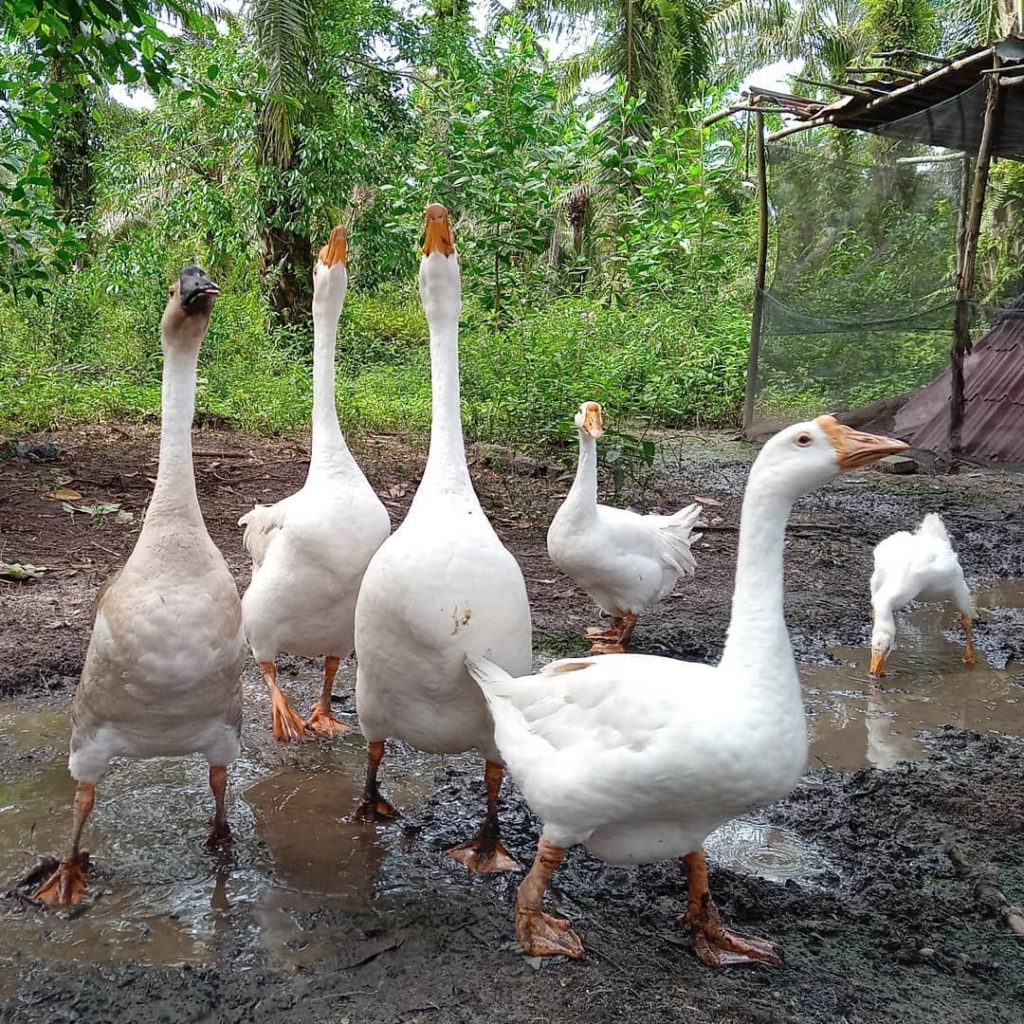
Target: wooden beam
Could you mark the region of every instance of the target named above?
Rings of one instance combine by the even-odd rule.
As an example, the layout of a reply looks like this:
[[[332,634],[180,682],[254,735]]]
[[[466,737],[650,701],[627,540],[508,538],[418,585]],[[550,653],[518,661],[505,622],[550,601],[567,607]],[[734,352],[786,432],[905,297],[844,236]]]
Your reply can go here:
[[[965,414],[964,358],[971,350],[969,303],[973,294],[978,241],[986,192],[1001,91],[998,76],[990,76],[987,82],[987,98],[972,187],[957,258],[956,299],[953,346],[951,353],[951,395],[949,437],[951,469],[955,469],[962,447],[962,431]],[[1001,59],[993,52],[993,61],[997,67]]]
[[[755,111],[755,146],[758,212],[758,248],[755,283],[743,418],[743,432],[748,433],[752,423],[758,376],[759,356],[763,317],[769,232],[767,182],[766,149],[763,112]]]
[[[925,77],[924,73],[920,72],[903,69],[885,65],[872,66],[874,67],[856,66],[847,67],[844,69],[847,74],[863,74],[886,75],[898,77],[903,77],[914,80]]]
[[[867,90],[856,87],[818,81],[796,76],[794,80],[813,87],[827,89],[838,93],[844,95],[869,98],[871,95]]]
[[[917,59],[930,61],[948,66],[953,63],[953,59],[914,50],[901,48],[892,50],[875,52],[870,54],[871,59],[890,59],[904,57],[908,57]]]
[[[792,114],[793,112],[783,108],[771,108],[748,104],[738,104],[710,115],[702,120],[701,124],[703,128],[707,128],[733,114],[740,112],[752,112],[760,110],[765,113],[781,114]]]

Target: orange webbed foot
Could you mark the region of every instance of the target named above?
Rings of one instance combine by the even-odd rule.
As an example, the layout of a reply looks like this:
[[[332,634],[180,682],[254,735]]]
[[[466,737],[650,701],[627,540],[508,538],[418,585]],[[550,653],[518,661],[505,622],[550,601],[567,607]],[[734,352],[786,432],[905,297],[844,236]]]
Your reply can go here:
[[[276,687],[272,695],[272,723],[273,735],[278,741],[287,742],[294,740],[304,740],[306,736],[306,726],[302,718],[295,713],[284,696]]]
[[[694,952],[701,961],[709,966],[722,967],[750,964],[761,964],[773,966],[782,966],[783,962],[781,947],[770,940],[729,930],[713,919],[703,924],[688,922],[691,929]],[[686,921],[685,915],[681,920]]]
[[[324,711],[319,701],[312,709],[309,717],[304,724],[306,730],[310,731],[323,738],[332,739],[340,735],[352,732],[352,726],[334,715],[331,711]]]
[[[596,640],[592,645],[589,653],[594,654],[626,653],[626,647],[621,643],[608,641]]]
[[[606,628],[596,627],[587,627],[585,631],[585,638],[592,640],[619,640],[622,631],[621,628],[611,627]]]
[[[487,843],[478,837],[448,849],[444,852],[474,873],[490,873],[506,871],[521,871],[525,867],[499,842]]]
[[[72,906],[81,902],[86,888],[85,869],[88,865],[89,857],[88,853],[82,852],[74,859],[63,859],[53,873],[32,895],[32,899],[51,907]]]
[[[375,798],[364,798],[348,818],[352,822],[376,822],[383,823],[395,821],[401,818],[401,813],[382,797]]]
[[[582,957],[584,950],[582,942],[571,926],[571,921],[549,915],[538,909],[528,909],[517,906],[515,914],[515,924],[518,941],[526,954],[533,956],[564,956],[575,959]]]
[[[215,819],[210,819],[210,831],[205,841],[205,846],[212,850],[219,850],[229,847],[232,841],[232,833],[226,821],[219,825]]]

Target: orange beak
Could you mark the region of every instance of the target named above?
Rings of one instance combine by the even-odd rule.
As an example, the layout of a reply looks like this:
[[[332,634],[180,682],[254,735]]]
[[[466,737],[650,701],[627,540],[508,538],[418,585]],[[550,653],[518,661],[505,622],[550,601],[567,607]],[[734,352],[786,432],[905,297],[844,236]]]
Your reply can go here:
[[[869,671],[871,676],[876,678],[884,676],[884,668],[886,660],[886,654],[879,652],[872,652]]]
[[[601,406],[595,402],[588,402],[585,406],[583,428],[588,434],[596,439],[603,435],[603,423]]]
[[[888,455],[909,449],[909,445],[902,441],[880,435],[860,432],[841,424],[833,417],[829,415],[818,416],[817,422],[826,433],[835,448],[838,465],[841,471],[848,471],[866,466]]]
[[[333,229],[327,243],[320,249],[318,257],[320,262],[329,268],[339,263],[347,262],[347,232],[345,228],[339,225]]]
[[[427,207],[426,214],[426,234],[422,252],[426,255],[438,251],[447,257],[455,253],[454,238],[447,210],[443,205],[434,203]]]

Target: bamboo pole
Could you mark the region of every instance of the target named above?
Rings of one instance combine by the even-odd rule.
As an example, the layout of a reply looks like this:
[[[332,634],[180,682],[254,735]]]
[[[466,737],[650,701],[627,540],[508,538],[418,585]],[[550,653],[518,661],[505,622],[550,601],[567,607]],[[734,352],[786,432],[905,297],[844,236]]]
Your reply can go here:
[[[757,383],[760,346],[762,328],[768,247],[768,210],[767,177],[764,122],[764,113],[755,110],[755,156],[757,180],[758,220],[758,251],[755,284],[743,419],[743,432],[748,433],[752,424]]]
[[[1001,89],[997,75],[988,79],[986,104],[969,204],[957,260],[956,305],[954,324],[954,338],[951,354],[951,395],[949,437],[949,450],[953,468],[962,449],[962,431],[965,413],[964,357],[971,352],[969,305],[973,293],[978,241],[985,198]],[[992,56],[995,67],[999,65],[999,56],[993,52]]]

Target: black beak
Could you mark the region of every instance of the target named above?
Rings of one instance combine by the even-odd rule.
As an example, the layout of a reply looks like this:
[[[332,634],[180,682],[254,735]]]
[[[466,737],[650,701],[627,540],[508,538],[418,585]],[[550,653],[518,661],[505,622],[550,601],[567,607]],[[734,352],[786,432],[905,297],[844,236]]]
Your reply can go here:
[[[211,309],[214,300],[220,293],[220,289],[200,266],[189,265],[182,270],[179,279],[179,300],[186,313],[207,312]]]

